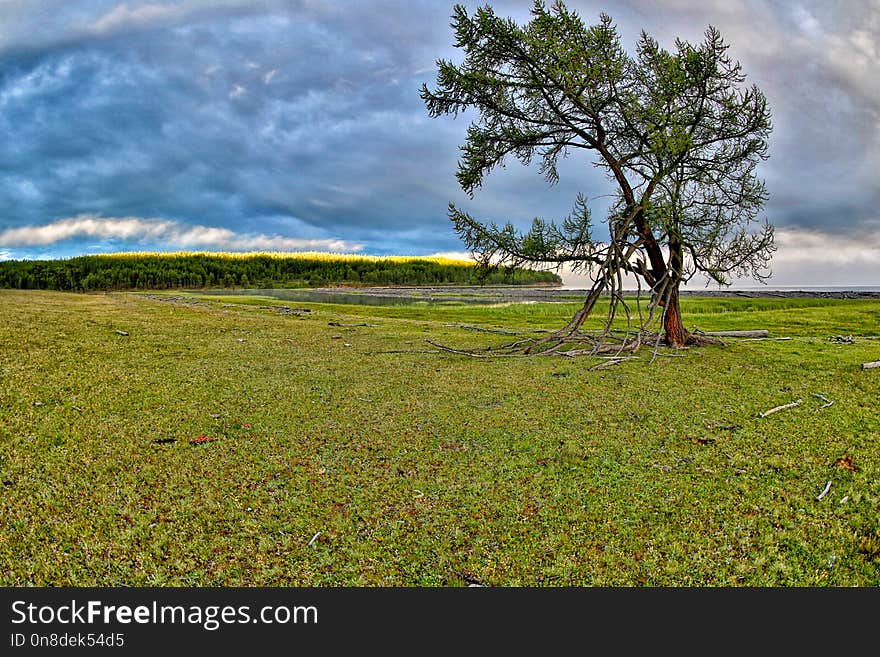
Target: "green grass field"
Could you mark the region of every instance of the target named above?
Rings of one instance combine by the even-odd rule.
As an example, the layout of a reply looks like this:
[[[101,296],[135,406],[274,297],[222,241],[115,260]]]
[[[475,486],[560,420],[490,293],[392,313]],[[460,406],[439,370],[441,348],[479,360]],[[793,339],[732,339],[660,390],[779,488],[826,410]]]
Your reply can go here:
[[[577,304],[463,305],[376,307],[283,302],[241,297],[204,297],[196,304],[154,300],[134,294],[87,295],[2,291],[0,306],[0,585],[278,586],[375,585],[456,586],[475,581],[494,586],[880,586],[880,369],[862,370],[859,364],[879,358],[880,301],[683,299],[685,324],[703,330],[764,328],[791,341],[742,341],[649,357],[595,372],[596,359],[547,357],[480,359],[432,351],[425,338],[462,348],[499,343],[511,338],[448,325],[466,323],[521,331],[559,327]],[[802,404],[760,419],[760,412],[801,399]],[[280,314],[282,305],[309,308],[310,313]],[[834,343],[831,335],[853,335],[855,344]]]

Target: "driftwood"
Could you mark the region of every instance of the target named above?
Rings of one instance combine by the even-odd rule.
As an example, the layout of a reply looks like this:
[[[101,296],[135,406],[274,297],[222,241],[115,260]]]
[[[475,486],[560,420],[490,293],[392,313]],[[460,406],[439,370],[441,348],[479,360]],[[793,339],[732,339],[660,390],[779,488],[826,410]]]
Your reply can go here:
[[[768,410],[760,414],[758,418],[763,418],[768,416],[779,411],[797,406],[801,404],[802,400],[799,399],[795,401],[788,404],[778,406]]]
[[[862,369],[867,369],[880,368],[880,361],[874,361],[872,362],[867,362],[862,364]]]
[[[727,330],[725,331],[720,331],[700,332],[701,335],[716,337],[729,337],[752,338],[765,338],[769,336],[769,330]]]

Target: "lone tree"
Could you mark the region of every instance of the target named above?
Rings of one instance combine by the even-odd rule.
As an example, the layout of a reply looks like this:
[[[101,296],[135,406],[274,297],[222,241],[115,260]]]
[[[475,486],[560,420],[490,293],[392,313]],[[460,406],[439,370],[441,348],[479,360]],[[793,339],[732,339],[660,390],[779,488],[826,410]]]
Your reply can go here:
[[[572,214],[556,224],[537,217],[527,232],[479,221],[450,203],[449,214],[457,232],[482,266],[570,266],[590,273],[595,282],[582,307],[566,328],[525,350],[559,349],[562,343],[586,339],[579,329],[604,291],[611,297],[604,333],[591,351],[596,352],[613,337],[612,321],[622,307],[628,321],[620,346],[636,349],[655,324],[657,339],[678,347],[703,341],[683,327],[679,303],[679,285],[699,272],[724,285],[732,274],[763,280],[773,249],[773,227],[757,218],[768,196],[763,182],[755,174],[757,164],[766,158],[771,121],[766,98],[756,86],[747,87],[740,64],[732,60],[718,30],[710,26],[699,45],[677,39],[674,53],[661,48],[657,41],[642,31],[634,56],[624,50],[612,19],[603,13],[592,27],[558,1],[549,8],[538,0],[532,8],[532,19],[524,26],[496,15],[488,5],[470,15],[459,5],[452,16],[456,46],[466,53],[461,65],[439,59],[436,90],[424,85],[420,93],[432,118],[476,109],[480,117],[469,125],[456,178],[471,199],[487,174],[511,155],[526,165],[537,159],[549,185],[558,182],[558,161],[578,149],[591,152],[593,164],[605,170],[613,183],[615,200],[605,221],[608,236],[595,237],[586,198],[578,194]],[[622,298],[623,283],[630,277],[651,292],[648,304],[637,312]]]

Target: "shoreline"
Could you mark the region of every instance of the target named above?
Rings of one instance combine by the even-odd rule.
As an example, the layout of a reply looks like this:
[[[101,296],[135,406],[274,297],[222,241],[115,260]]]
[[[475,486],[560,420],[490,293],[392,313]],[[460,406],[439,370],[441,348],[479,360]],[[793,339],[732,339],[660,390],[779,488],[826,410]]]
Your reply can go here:
[[[549,300],[575,298],[584,296],[590,291],[585,288],[570,288],[539,286],[460,286],[378,287],[330,287],[310,288],[313,292],[353,294],[374,297],[421,297],[454,300],[456,296],[479,297],[499,297],[503,299]],[[707,290],[690,290],[684,289],[679,292],[680,296],[695,297],[767,298],[865,299],[880,299],[880,290]],[[635,296],[638,290],[623,290],[626,296]]]

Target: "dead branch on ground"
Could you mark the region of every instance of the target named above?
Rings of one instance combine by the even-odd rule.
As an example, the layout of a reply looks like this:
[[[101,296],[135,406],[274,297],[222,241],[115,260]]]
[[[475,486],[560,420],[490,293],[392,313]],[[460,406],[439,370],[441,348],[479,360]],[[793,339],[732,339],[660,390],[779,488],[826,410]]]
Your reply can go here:
[[[788,404],[778,406],[768,410],[760,414],[758,418],[764,418],[779,411],[798,406],[803,402],[799,399],[795,401]]]

